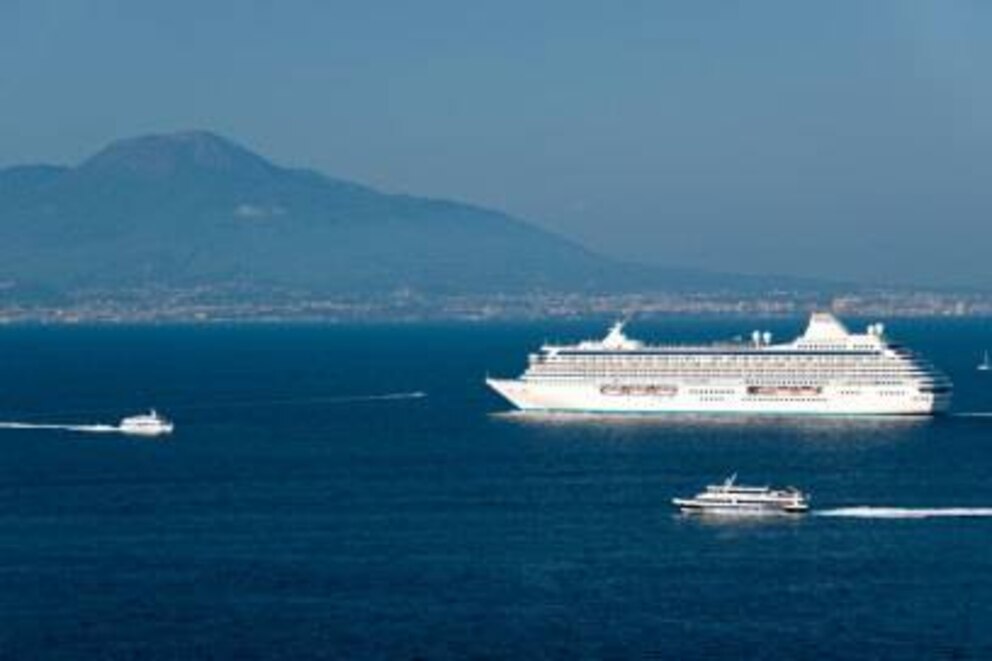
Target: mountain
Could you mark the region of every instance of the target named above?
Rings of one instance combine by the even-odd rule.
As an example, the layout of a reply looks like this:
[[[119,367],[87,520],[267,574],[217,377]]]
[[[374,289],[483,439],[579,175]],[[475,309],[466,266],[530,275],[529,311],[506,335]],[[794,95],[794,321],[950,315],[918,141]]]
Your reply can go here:
[[[556,235],[499,212],[456,202],[385,193],[308,170],[281,167],[226,139],[208,132],[195,131],[133,138],[112,143],[76,167],[21,166],[0,170],[0,279],[8,290],[35,292],[68,292],[88,289],[109,290],[155,286],[174,288],[227,287],[332,294],[366,294],[404,289],[442,293],[622,290],[726,285],[727,278],[685,271],[652,269],[615,262]]]

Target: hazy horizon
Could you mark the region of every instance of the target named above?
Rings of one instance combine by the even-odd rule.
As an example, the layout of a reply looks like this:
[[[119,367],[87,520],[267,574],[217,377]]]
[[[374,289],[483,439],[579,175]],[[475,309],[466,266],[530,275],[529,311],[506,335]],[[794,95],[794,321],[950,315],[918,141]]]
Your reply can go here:
[[[42,162],[74,164],[115,139],[187,129],[214,130],[283,165],[304,166],[386,190],[453,199],[498,208],[623,260],[731,272],[789,274],[847,280],[992,286],[984,255],[992,234],[989,223],[992,120],[989,73],[982,65],[990,48],[989,7],[975,3],[838,3],[816,7],[777,2],[729,7],[635,3],[620,8],[578,3],[464,5],[450,1],[391,6],[384,3],[263,3],[246,12],[239,3],[143,5],[115,2],[16,2],[0,7],[0,129],[5,137],[0,166]]]

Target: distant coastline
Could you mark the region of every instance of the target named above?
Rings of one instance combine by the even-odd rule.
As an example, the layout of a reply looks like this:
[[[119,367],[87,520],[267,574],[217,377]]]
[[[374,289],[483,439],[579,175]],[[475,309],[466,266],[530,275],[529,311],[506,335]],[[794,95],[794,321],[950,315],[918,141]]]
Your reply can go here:
[[[382,322],[471,321],[667,315],[799,316],[827,306],[843,316],[902,317],[992,316],[992,291],[939,289],[926,284],[880,287],[842,279],[828,281],[782,274],[739,274],[622,262],[497,210],[452,201],[383,192],[358,183],[277,164],[224,137],[204,130],[133,137],[113,142],[74,167],[25,165],[0,169],[0,323],[39,323]]]
[[[755,317],[792,317],[816,309],[828,308],[847,317],[869,317],[883,319],[914,317],[992,317],[992,293],[974,292],[890,290],[882,289],[830,294],[788,291],[763,293],[719,292],[675,292],[602,294],[541,292],[479,295],[441,295],[402,290],[384,294],[329,297],[290,291],[227,290],[150,288],[125,292],[84,292],[49,302],[0,301],[0,324],[104,324],[307,322],[347,323],[461,321],[471,322],[628,316],[704,315]]]

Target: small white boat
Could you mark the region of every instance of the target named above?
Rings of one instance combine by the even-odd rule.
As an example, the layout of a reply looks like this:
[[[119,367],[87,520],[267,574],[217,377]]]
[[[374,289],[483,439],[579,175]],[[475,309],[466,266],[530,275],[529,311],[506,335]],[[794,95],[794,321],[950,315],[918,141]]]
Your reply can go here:
[[[707,486],[706,490],[689,499],[676,498],[671,502],[684,513],[692,514],[737,515],[757,515],[800,514],[809,511],[809,496],[796,488],[774,489],[768,486],[756,487],[735,485],[736,473],[725,480],[723,484]]]
[[[126,417],[121,420],[118,427],[119,431],[125,434],[147,436],[155,436],[172,433],[174,429],[174,423],[161,416],[153,409],[147,414],[142,414]]]
[[[977,366],[977,371],[988,371],[992,370],[992,362],[990,362],[989,352],[986,350],[984,353],[983,361]]]

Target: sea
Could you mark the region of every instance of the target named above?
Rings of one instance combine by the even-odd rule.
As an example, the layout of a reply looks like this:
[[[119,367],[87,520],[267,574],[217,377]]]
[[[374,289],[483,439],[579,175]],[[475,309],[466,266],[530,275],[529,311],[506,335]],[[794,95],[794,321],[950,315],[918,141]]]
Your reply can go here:
[[[950,319],[891,320],[888,333],[922,352],[955,380],[954,412],[934,419],[530,416],[515,414],[482,384],[486,375],[517,375],[540,342],[597,337],[608,319],[542,322],[366,325],[6,326],[0,334],[0,659],[723,659],[992,658],[992,375],[974,369],[992,340],[992,320]],[[709,520],[678,515],[669,501],[734,474],[744,483],[795,485],[812,493],[813,513],[802,517]],[[730,338],[760,328],[785,339],[802,330],[802,319],[660,318],[633,321],[629,334],[656,341]],[[177,431],[165,440],[22,425],[108,425],[151,406],[175,421]]]

